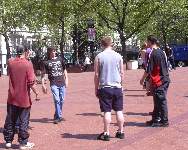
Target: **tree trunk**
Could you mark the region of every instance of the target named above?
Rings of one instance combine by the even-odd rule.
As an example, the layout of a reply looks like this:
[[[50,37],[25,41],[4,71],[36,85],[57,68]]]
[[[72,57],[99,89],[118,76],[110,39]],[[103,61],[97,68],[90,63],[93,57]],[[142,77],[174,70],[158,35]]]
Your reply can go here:
[[[73,48],[74,52],[73,54],[74,60],[73,58],[73,63],[76,64],[78,63],[78,28],[77,24],[74,24],[72,36],[73,40]]]
[[[125,62],[127,66],[127,60],[128,62],[127,58],[126,45],[125,41],[126,43],[126,39],[124,35],[123,30],[122,30],[120,31],[119,32],[120,36],[120,40],[122,47],[122,53],[124,64]]]
[[[7,54],[7,61],[8,63],[8,59],[11,57],[10,50],[9,42],[9,38],[7,34],[8,33],[4,33],[3,35],[5,39],[6,46]]]
[[[65,39],[64,41],[65,33],[64,20],[64,16],[62,15],[60,20],[61,22],[61,35],[60,48],[62,58],[64,58],[64,53],[63,50],[64,52]]]
[[[167,36],[166,31],[164,26],[164,22],[162,20],[161,32],[162,30],[163,43],[166,48],[167,45]]]
[[[188,45],[188,36],[186,34],[185,39],[185,44]]]
[[[8,64],[8,61],[11,56],[10,52],[9,39],[9,38],[7,34],[8,33],[4,33],[3,35],[5,39],[6,47],[7,53],[6,60],[6,64]],[[7,68],[7,76],[8,74],[8,66]]]
[[[122,48],[122,53],[121,51],[123,58],[123,62],[125,63],[126,67],[127,70],[127,63],[128,61],[127,56],[126,45],[125,41],[126,43],[126,39],[123,33],[123,32],[124,31],[120,32],[119,31],[120,37]]]

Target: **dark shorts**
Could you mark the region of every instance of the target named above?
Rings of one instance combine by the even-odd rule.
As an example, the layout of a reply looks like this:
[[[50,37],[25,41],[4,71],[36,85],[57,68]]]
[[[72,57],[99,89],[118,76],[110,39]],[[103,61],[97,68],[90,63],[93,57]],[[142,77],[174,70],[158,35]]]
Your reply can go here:
[[[111,112],[112,108],[115,111],[122,111],[123,109],[123,95],[122,88],[103,88],[98,90],[98,95],[100,106],[101,112]]]

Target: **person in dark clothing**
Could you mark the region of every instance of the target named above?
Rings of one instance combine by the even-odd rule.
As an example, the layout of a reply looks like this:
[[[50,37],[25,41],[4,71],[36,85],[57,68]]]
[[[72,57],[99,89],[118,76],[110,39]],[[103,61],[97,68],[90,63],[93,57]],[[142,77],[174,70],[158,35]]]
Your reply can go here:
[[[174,62],[174,57],[172,49],[168,46],[165,47],[165,51],[167,58],[167,59],[173,70],[174,69],[175,70],[176,69],[175,60]]]
[[[140,84],[143,85],[144,80],[146,77],[146,76],[150,75],[151,80],[152,84],[153,92],[154,108],[151,121],[147,121],[146,123],[148,126],[157,127],[166,127],[169,125],[168,120],[168,115],[167,100],[166,96],[170,81],[167,64],[167,59],[165,54],[158,46],[158,40],[153,36],[148,36],[147,39],[148,46],[152,48],[152,50],[151,55],[145,72],[141,80],[140,79]]]
[[[7,114],[4,126],[4,130],[3,132],[4,138],[6,142],[6,148],[11,148],[13,139],[14,139],[15,130],[16,122],[19,118],[19,127],[18,140],[20,144],[20,149],[29,149],[33,147],[35,143],[32,143],[28,142],[29,135],[28,130],[28,129],[30,114],[31,105],[32,105],[30,94],[30,89],[32,88],[36,91],[35,87],[34,86],[35,80],[35,76],[32,63],[27,60],[25,56],[25,50],[24,46],[20,45],[16,47],[17,56],[16,58],[10,58],[8,61],[9,86],[8,94],[7,107]]]
[[[63,120],[62,111],[62,109],[65,97],[65,93],[66,89],[68,86],[68,76],[66,68],[62,58],[61,57],[57,57],[57,52],[55,48],[49,47],[47,50],[47,54],[48,60],[46,61],[44,61],[44,65],[42,71],[42,84],[43,92],[46,93],[47,93],[47,89],[45,85],[45,74],[48,74],[48,78],[50,82],[51,91],[53,96],[55,108],[54,120],[54,124],[57,124]]]

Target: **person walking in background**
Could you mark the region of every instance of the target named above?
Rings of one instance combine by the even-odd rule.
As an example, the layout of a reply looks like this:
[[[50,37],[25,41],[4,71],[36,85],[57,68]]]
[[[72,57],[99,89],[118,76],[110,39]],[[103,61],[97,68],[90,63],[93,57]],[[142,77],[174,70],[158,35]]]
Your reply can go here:
[[[53,96],[55,108],[54,120],[54,124],[57,124],[63,120],[62,111],[62,109],[65,97],[65,88],[69,87],[68,86],[68,77],[66,68],[62,58],[58,57],[57,58],[56,50],[55,48],[49,47],[47,49],[47,54],[48,60],[46,61],[44,61],[44,66],[42,70],[42,84],[43,92],[46,93],[47,93],[47,89],[45,85],[45,74],[48,74],[48,78],[50,82],[51,91]]]
[[[152,50],[146,70],[143,76],[140,81],[140,84],[143,85],[143,83],[146,77],[149,75],[151,79],[152,86],[153,92],[154,108],[152,116],[152,120],[146,122],[147,125],[153,127],[166,127],[169,125],[168,118],[168,113],[167,100],[166,96],[170,81],[167,64],[166,57],[165,53],[159,48],[159,43],[157,39],[153,36],[151,35],[147,37],[147,44]]]
[[[100,134],[100,135],[96,138],[100,140],[109,141],[110,139],[110,130],[111,116],[111,112],[112,108],[116,113],[116,116],[119,129],[118,129],[116,133],[116,137],[122,139],[124,138],[124,131],[123,127],[124,123],[123,108],[123,98],[122,85],[124,73],[123,66],[123,60],[120,54],[119,54],[112,49],[113,44],[112,42],[112,38],[107,36],[108,37],[103,37],[101,41],[101,45],[104,49],[104,51],[100,53],[96,56],[94,65],[95,73],[94,77],[95,89],[95,93],[99,100],[101,112],[104,112],[103,123],[104,121],[104,132]]]
[[[4,126],[4,131],[3,131],[5,142],[6,140],[6,148],[11,148],[14,137],[15,131],[16,122],[19,118],[19,127],[18,140],[20,144],[20,149],[29,149],[33,147],[35,143],[32,143],[28,142],[29,135],[28,130],[28,129],[30,114],[31,105],[32,105],[30,94],[30,89],[33,88],[33,89],[37,94],[37,92],[34,85],[35,83],[35,77],[32,63],[28,61],[25,57],[26,55],[25,48],[23,45],[19,45],[16,49],[17,54],[16,58],[13,58],[9,59],[8,63],[9,85],[8,95],[7,106],[7,114]]]
[[[172,69],[176,70],[176,68],[174,58],[173,52],[171,48],[167,45],[165,48],[165,52],[167,57],[169,70],[173,70]]]
[[[141,47],[139,54],[140,58],[139,56],[139,66],[144,69],[146,68],[146,59],[145,61],[146,57],[145,59],[146,55],[147,43],[144,43]]]
[[[88,70],[90,67],[91,63],[90,59],[86,54],[86,57],[84,63],[85,67],[84,65],[84,72]]]

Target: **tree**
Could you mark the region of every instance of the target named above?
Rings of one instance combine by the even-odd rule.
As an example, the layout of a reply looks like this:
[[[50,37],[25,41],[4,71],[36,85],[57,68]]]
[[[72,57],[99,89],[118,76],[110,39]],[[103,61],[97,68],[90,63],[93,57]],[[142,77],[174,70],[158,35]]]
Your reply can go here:
[[[176,43],[176,40],[179,38],[183,38],[187,37],[187,21],[188,21],[187,17],[188,13],[188,9],[186,8],[187,4],[186,6],[187,1],[185,0],[168,0],[156,13],[152,16],[148,24],[143,27],[143,29],[139,35],[139,38],[143,39],[147,35],[152,33],[153,34],[157,35],[164,46],[168,45],[166,44],[169,43]]]
[[[100,0],[96,0],[93,6],[94,11],[95,11],[102,22],[110,29],[119,33],[121,41],[122,48],[122,52],[124,59],[124,61],[127,61],[126,54],[126,47],[125,42],[130,38],[138,33],[142,28],[150,19],[159,8],[160,8],[161,4],[163,4],[165,0],[164,1],[158,0],[104,0],[106,1]]]

